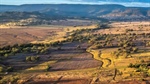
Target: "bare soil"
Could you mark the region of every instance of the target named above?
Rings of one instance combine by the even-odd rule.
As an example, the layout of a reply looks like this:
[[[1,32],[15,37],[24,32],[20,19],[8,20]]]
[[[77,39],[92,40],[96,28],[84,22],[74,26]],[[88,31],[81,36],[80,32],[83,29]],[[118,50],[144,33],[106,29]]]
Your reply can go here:
[[[63,45],[61,50],[59,50],[51,48],[49,54],[43,55],[37,55],[40,56],[40,60],[37,62],[26,62],[25,60],[26,56],[34,56],[34,53],[28,54],[23,54],[23,53],[15,55],[16,56],[10,56],[6,61],[10,66],[15,67],[13,68],[17,71],[18,70],[24,70],[38,65],[39,64],[49,61],[53,61],[57,60],[57,62],[51,65],[51,67],[50,71],[59,71],[72,70],[81,69],[92,68],[99,67],[103,64],[101,62],[94,59],[93,58],[91,54],[86,52],[83,48],[87,48],[88,47],[87,43],[84,43],[75,42],[71,43],[67,43]],[[81,49],[77,49],[76,46],[79,45],[81,46]]]
[[[45,39],[52,36],[56,35],[56,32],[62,31],[61,29],[57,28],[41,28],[43,27],[39,28],[35,28],[29,27],[31,28],[16,28],[12,29],[14,28],[8,29],[0,29],[0,47],[6,46],[9,45],[19,44],[28,43],[32,41],[44,40]]]

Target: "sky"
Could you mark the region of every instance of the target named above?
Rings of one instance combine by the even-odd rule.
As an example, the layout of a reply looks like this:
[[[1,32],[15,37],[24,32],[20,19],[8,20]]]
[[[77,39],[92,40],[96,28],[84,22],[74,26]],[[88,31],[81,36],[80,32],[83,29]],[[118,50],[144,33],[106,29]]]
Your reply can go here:
[[[85,2],[84,0],[84,2],[81,0],[0,0],[0,4],[12,5],[16,5],[29,4],[120,4],[125,6],[129,6],[133,7],[131,6],[136,7],[150,7],[150,3],[146,3],[132,2],[128,3],[130,2],[119,3],[115,2],[106,2],[102,1],[96,2],[90,2],[93,1],[93,0],[90,1],[88,0]]]

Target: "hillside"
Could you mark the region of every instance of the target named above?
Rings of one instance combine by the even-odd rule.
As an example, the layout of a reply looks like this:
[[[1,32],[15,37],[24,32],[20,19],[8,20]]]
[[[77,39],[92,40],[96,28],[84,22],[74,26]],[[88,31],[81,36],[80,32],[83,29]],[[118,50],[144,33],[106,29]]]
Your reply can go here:
[[[114,5],[88,5],[70,4],[26,4],[24,5],[0,5],[1,7],[0,12],[12,11],[23,12],[35,12],[35,11],[43,14],[50,15],[66,16],[75,17],[88,17],[103,18],[111,20],[149,20],[150,18],[150,9],[149,7],[145,8],[139,7],[127,7],[120,5],[112,4]]]
[[[53,20],[65,20],[65,17],[64,17],[60,15],[48,15],[37,12],[18,12],[14,11],[16,12],[4,12],[0,13],[0,23],[1,25],[16,26],[24,26],[29,25],[27,26],[31,25],[35,25],[48,24],[48,25],[51,24],[52,19]]]

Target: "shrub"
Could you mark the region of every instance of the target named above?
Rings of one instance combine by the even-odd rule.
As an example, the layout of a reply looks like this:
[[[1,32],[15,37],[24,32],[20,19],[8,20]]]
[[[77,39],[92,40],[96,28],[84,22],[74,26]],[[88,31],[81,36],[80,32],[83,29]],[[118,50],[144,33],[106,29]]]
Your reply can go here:
[[[4,69],[1,65],[0,67],[0,72],[3,72],[4,70]]]
[[[6,71],[9,72],[13,72],[14,69],[12,67],[8,67]]]
[[[142,63],[145,62],[143,59],[139,61]]]
[[[132,49],[133,53],[134,53],[138,51],[138,48],[137,47],[133,47]]]
[[[26,61],[31,61],[31,56],[27,56],[26,59]]]
[[[46,67],[46,71],[49,71],[51,67],[48,65]]]
[[[7,54],[3,54],[5,55],[3,56],[7,58],[9,55]]]
[[[36,56],[36,60],[39,60],[41,58],[38,56]]]
[[[31,56],[31,61],[36,61],[36,57],[35,56]]]
[[[14,76],[12,76],[9,80],[10,84],[15,84],[19,78],[20,77]]]
[[[137,64],[133,65],[133,68],[139,68],[140,66],[140,64]]]
[[[38,56],[27,56],[26,59],[26,61],[32,61],[30,62],[37,61],[41,58]]]
[[[127,66],[130,68],[134,67],[133,66],[133,64],[131,63]]]

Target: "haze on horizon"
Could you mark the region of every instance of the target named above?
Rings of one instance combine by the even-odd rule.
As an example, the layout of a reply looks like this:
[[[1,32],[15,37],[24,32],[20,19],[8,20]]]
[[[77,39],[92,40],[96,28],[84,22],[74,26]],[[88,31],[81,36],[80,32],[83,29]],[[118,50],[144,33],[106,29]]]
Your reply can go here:
[[[131,7],[150,7],[150,3],[148,3],[150,0],[143,1],[139,0],[131,0],[133,1],[127,0],[48,0],[50,1],[46,0],[41,0],[43,1],[39,0],[0,0],[0,4],[7,5],[15,5],[30,4],[91,4],[89,5],[98,4],[96,5],[103,4],[118,4]]]

